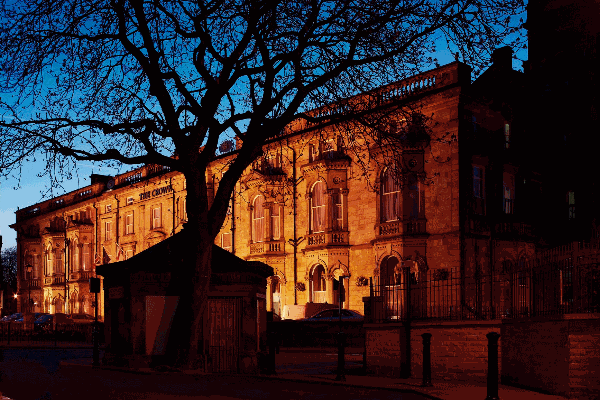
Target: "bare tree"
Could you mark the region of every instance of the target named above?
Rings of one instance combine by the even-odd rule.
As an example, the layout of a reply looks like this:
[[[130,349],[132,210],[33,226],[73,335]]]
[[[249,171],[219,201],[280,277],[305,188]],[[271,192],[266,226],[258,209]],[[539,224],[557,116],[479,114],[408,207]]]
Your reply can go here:
[[[183,291],[175,319],[181,324],[175,329],[184,363],[195,364],[206,323],[206,297],[210,274],[211,246],[226,216],[229,199],[241,174],[262,152],[263,144],[294,120],[303,119],[313,124],[353,119],[352,111],[344,108],[324,116],[308,111],[415,73],[436,63],[432,56],[440,39],[461,53],[463,60],[478,67],[501,41],[520,28],[520,21],[512,17],[524,11],[522,0],[360,0],[338,1],[314,0],[212,0],[208,1],[112,0],[2,0],[0,7],[1,87],[4,94],[1,101],[0,166],[3,176],[18,174],[23,165],[39,157],[46,161],[46,171],[55,181],[74,169],[78,160],[133,165],[152,162],[182,172],[187,180],[188,228],[195,240],[189,242],[186,268],[173,273]],[[242,142],[219,185],[212,204],[207,197],[206,171],[222,139],[235,136]]]
[[[1,264],[3,268],[2,273],[3,274],[2,279],[3,283],[8,287],[13,288],[15,291],[17,287],[17,250],[16,246],[13,246],[2,250],[0,257],[1,257]]]

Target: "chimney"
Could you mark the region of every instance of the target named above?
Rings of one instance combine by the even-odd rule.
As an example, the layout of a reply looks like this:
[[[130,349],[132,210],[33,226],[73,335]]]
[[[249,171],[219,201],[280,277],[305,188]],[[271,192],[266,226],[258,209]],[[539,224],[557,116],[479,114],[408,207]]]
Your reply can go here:
[[[504,46],[493,51],[492,57],[492,61],[494,66],[498,68],[507,69],[512,69],[512,56],[513,52],[510,46]]]

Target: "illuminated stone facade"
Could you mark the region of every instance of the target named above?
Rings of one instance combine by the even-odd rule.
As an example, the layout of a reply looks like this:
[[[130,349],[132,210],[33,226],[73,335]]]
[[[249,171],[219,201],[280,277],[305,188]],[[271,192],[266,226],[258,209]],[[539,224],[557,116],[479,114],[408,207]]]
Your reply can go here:
[[[506,154],[515,149],[508,144],[520,132],[512,127],[515,113],[491,106],[485,94],[487,83],[518,72],[496,65],[472,84],[469,66],[456,62],[357,97],[374,99],[378,107],[400,106],[413,112],[392,117],[401,133],[422,122],[431,140],[425,147],[412,142],[392,153],[352,135],[343,135],[333,127],[295,124],[264,147],[264,157],[256,161],[241,177],[226,220],[214,243],[243,258],[265,262],[273,268],[276,274],[268,279],[267,308],[284,318],[299,318],[339,302],[339,276],[345,276],[343,307],[363,312],[363,297],[369,296],[369,278],[379,279],[405,268],[417,279],[429,270],[446,269],[488,271],[509,259],[515,262],[534,253],[537,240],[526,220],[527,208],[519,199],[522,181],[530,181],[535,175]],[[148,166],[116,177],[92,176],[91,186],[18,211],[14,227],[18,233],[20,308],[24,308],[30,287],[35,311],[63,311],[92,313],[87,280],[95,274],[95,263],[112,262],[137,253],[180,231],[185,220],[185,183],[182,174]],[[214,191],[235,150],[217,156],[207,172],[210,193]],[[29,280],[24,265],[34,266]]]

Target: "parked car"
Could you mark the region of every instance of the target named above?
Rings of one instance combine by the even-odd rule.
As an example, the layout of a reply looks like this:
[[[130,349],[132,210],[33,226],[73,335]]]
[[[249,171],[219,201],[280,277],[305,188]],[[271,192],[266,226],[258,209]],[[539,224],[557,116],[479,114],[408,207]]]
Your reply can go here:
[[[74,323],[90,323],[94,322],[95,318],[95,317],[89,314],[81,313],[73,313],[75,314],[70,314],[70,318],[72,319]]]
[[[0,321],[5,322],[12,322],[20,318],[22,318],[23,314],[21,313],[15,313],[15,314],[4,316]]]
[[[49,314],[43,315],[36,319],[34,323],[34,329],[44,331],[53,329],[53,326],[55,319],[57,324],[73,324],[74,322],[67,314],[61,313],[57,313],[55,314]]]
[[[329,309],[318,312],[311,317],[302,319],[302,321],[313,322],[332,322],[339,321],[340,318],[339,309]],[[342,321],[363,321],[364,317],[359,313],[355,311],[351,310],[342,309],[341,311]]]
[[[38,312],[33,314],[33,321],[37,320],[40,316],[45,315],[49,314],[48,313],[44,313]],[[25,317],[25,315],[22,315],[21,317],[14,321],[17,322],[23,322]]]

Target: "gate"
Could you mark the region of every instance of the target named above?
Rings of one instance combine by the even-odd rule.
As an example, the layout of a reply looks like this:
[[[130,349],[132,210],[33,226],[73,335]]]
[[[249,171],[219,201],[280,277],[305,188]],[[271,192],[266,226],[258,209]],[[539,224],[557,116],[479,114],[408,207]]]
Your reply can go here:
[[[208,372],[239,372],[239,353],[242,310],[242,297],[212,297],[208,299],[209,315],[209,354],[210,360],[207,367]]]

